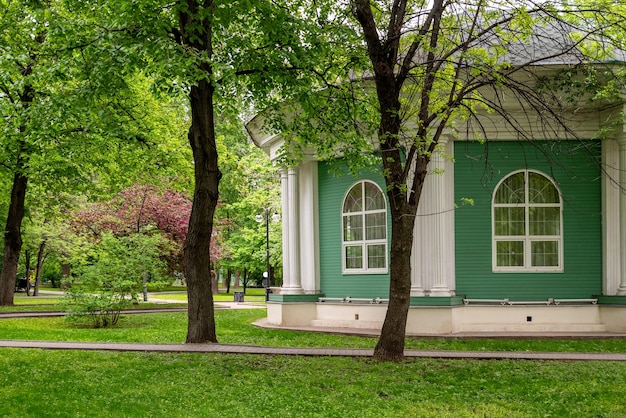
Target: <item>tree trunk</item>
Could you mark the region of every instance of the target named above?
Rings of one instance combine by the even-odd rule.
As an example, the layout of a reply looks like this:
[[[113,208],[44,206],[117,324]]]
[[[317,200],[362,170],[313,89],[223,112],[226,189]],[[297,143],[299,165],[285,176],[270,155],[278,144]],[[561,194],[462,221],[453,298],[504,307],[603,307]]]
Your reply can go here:
[[[209,0],[200,3],[196,0],[182,1],[179,18],[182,42],[192,48],[197,54],[206,56],[198,66],[203,78],[190,88],[191,125],[188,136],[194,159],[195,182],[193,203],[184,250],[184,264],[188,296],[188,328],[186,343],[217,342],[215,327],[210,262],[210,245],[214,213],[218,200],[218,187],[221,174],[218,168],[218,156],[215,139],[214,106],[213,102],[214,90],[210,60],[212,56],[212,31],[211,24],[213,3]]]
[[[35,279],[35,285],[34,289],[33,296],[38,296],[40,281],[41,283],[42,268],[46,257],[45,252],[46,244],[46,240],[43,240],[40,244],[37,257],[37,261]]]
[[[212,293],[215,294],[219,294],[218,278],[218,274],[216,270],[215,269],[211,269],[211,273]]]
[[[0,306],[12,306],[14,297],[16,277],[22,244],[21,227],[25,211],[25,202],[28,180],[26,172],[26,144],[21,138],[18,143],[18,148],[9,208],[4,233],[4,257],[0,274]],[[20,102],[24,110],[28,109],[32,103],[34,96],[34,89],[30,84],[26,84],[20,96]],[[26,77],[32,75],[32,63],[22,71],[22,75]],[[22,135],[26,132],[26,125],[22,124],[19,130]]]
[[[241,283],[240,285],[241,270],[239,269],[238,268],[235,272],[235,277],[234,286],[236,289],[240,287]]]
[[[226,293],[228,294],[230,293],[231,277],[231,268],[227,269],[227,273],[225,279],[224,277],[222,282],[224,286],[225,283],[226,289]]]
[[[69,281],[69,279],[71,272],[71,267],[69,263],[65,262],[64,261],[61,265],[61,281],[59,285],[60,290],[65,290]]]
[[[21,226],[24,215],[25,197],[27,188],[28,178],[22,173],[21,166],[23,164],[18,163],[19,168],[14,175],[11,197],[4,235],[4,256],[0,278],[0,306],[12,306],[14,297],[16,277],[20,254],[22,246]]]
[[[203,80],[191,88],[192,125],[188,134],[194,157],[195,181],[194,198],[184,250],[185,260],[185,270],[188,294],[188,325],[186,343],[217,342],[214,318],[214,309],[209,254],[214,212],[218,201],[218,187],[221,174],[218,169],[213,116],[213,86],[207,81]]]
[[[401,118],[403,113],[400,98],[401,89],[405,78],[397,66],[400,48],[400,40],[405,16],[407,2],[395,2],[391,13],[386,40],[382,40],[370,0],[351,0],[352,10],[362,29],[373,71],[380,114],[378,133],[383,169],[389,202],[392,228],[389,270],[390,275],[389,302],[380,337],[374,351],[374,358],[385,361],[399,361],[403,359],[407,318],[410,304],[411,276],[411,253],[416,212],[425,176],[428,158],[417,157],[413,182],[409,182],[407,174],[412,170],[405,170],[403,161],[407,155],[401,155],[399,150],[405,146],[400,142]],[[413,160],[406,163],[413,164]]]
[[[31,260],[31,255],[30,250],[26,249],[24,253],[24,260],[25,276],[27,277],[31,267],[30,268]]]
[[[399,361],[403,359],[404,353],[406,326],[410,302],[411,278],[411,250],[413,243],[413,236],[414,216],[401,216],[392,209],[391,214],[392,233],[389,269],[390,275],[389,303],[379,340],[374,351],[374,358],[383,361]]]
[[[383,361],[398,361],[403,360],[407,317],[410,304],[411,274],[411,266],[410,259],[413,242],[413,233],[416,210],[407,201],[407,186],[397,140],[401,124],[399,117],[400,104],[399,99],[399,92],[395,90],[393,75],[389,73],[376,78],[379,102],[381,106],[381,122],[378,135],[381,146],[381,153],[388,198],[390,203],[391,229],[391,243],[389,267],[390,278],[388,307],[380,337],[374,351],[374,358]]]
[[[30,276],[31,266],[30,268],[31,262],[31,255],[30,250],[26,249],[24,252],[24,261],[26,285],[26,292],[27,296],[30,296]]]

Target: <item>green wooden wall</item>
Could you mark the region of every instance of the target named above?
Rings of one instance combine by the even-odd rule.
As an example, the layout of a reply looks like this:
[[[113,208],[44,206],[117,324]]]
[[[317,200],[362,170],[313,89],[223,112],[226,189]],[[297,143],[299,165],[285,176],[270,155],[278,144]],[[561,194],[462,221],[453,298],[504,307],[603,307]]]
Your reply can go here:
[[[363,180],[370,180],[378,184],[385,191],[384,179],[380,173],[363,169],[357,178],[345,172],[337,176],[337,170],[343,170],[340,163],[334,163],[320,162],[318,168],[319,203],[320,245],[320,285],[322,293],[327,297],[342,297],[367,298],[388,298],[389,274],[376,274],[346,275],[342,274],[342,206],[342,201],[345,194],[354,183]],[[388,242],[391,228],[388,217]]]
[[[455,201],[460,202],[462,198],[474,198],[474,205],[458,207],[455,213],[456,277],[456,292],[470,298],[508,298],[512,300],[544,300],[549,297],[562,298],[587,298],[601,293],[602,281],[601,214],[600,142],[586,141],[537,142],[535,145],[518,141],[481,143],[471,142],[455,142]],[[491,200],[493,189],[501,179],[514,170],[531,169],[539,170],[553,178],[562,192],[563,209],[564,271],[560,273],[492,273]]]

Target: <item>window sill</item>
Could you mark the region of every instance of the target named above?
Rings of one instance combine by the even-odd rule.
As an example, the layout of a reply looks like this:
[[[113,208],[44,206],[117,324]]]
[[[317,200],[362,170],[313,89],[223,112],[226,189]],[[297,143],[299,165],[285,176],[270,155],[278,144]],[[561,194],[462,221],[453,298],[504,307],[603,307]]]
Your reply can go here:
[[[542,268],[493,268],[492,271],[494,273],[563,273],[565,269],[561,268],[552,268],[548,269]]]
[[[375,275],[388,274],[388,269],[362,269],[360,270],[346,270],[342,271],[342,275],[348,276],[355,275]]]

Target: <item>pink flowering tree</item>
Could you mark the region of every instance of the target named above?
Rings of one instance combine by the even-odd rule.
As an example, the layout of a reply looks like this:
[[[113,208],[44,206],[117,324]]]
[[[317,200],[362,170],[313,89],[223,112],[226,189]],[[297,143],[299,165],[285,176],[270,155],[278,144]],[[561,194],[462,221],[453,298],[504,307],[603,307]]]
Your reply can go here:
[[[144,231],[148,228],[155,228],[163,232],[172,240],[182,245],[186,236],[192,201],[183,194],[169,189],[161,190],[151,184],[138,184],[121,191],[109,201],[90,204],[74,213],[73,225],[78,231],[89,232],[97,236],[106,231],[110,232],[117,236],[122,236]]]
[[[185,241],[192,204],[191,200],[184,194],[169,188],[164,188],[149,184],[137,184],[121,191],[111,199],[107,201],[86,204],[81,209],[74,211],[72,215],[71,226],[75,232],[97,242],[101,239],[102,233],[110,233],[115,237],[124,237],[140,233],[161,233],[168,244],[164,246],[162,256],[167,262],[170,273],[182,271],[183,247]],[[220,226],[213,229],[213,237],[209,256],[212,261],[219,260],[224,253],[219,236]]]

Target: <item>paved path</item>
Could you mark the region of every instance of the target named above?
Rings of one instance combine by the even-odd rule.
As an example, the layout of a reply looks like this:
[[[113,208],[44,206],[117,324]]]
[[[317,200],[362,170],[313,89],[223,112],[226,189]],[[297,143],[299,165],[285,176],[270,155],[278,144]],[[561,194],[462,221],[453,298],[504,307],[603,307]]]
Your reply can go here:
[[[310,356],[370,357],[374,354],[372,349],[311,348],[269,347],[246,345],[208,344],[156,344],[122,343],[65,342],[10,340],[0,340],[0,347],[44,349],[55,350],[85,350],[131,352],[182,353],[213,353]],[[626,354],[618,353],[600,353],[500,352],[452,351],[437,350],[439,351],[406,350],[404,356],[414,358],[465,359],[480,359],[484,360],[503,359],[532,360],[583,361],[626,361]]]

